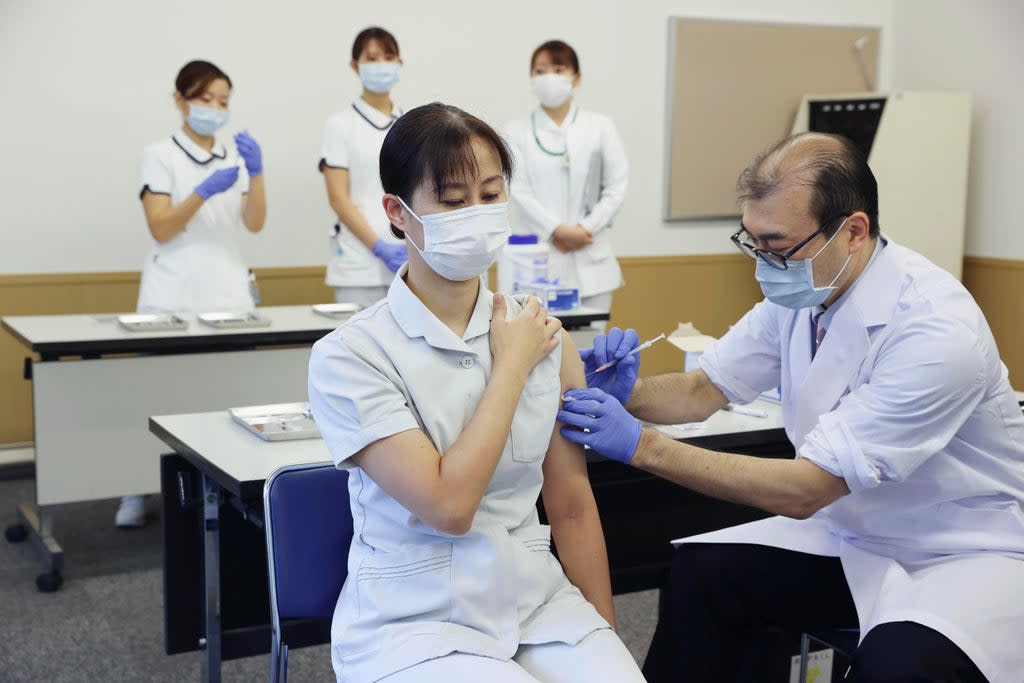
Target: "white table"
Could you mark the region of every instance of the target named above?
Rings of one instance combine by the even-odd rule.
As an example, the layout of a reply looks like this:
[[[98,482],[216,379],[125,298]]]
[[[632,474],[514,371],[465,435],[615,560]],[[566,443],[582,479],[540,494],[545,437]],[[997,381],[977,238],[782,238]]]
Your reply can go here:
[[[249,547],[236,541],[229,543],[228,534],[242,535],[233,507],[245,521],[263,528],[262,494],[264,482],[278,467],[331,461],[325,443],[319,439],[265,442],[232,420],[225,411],[151,417],[149,429],[176,453],[162,459],[165,534],[165,642],[168,655],[200,649],[202,681],[219,681],[222,660],[269,651],[269,626],[265,623],[222,625],[242,590],[247,603],[266,598],[265,560],[262,536],[249,538]],[[592,455],[588,468],[608,540],[613,586],[624,569],[623,550],[635,536],[650,535],[670,554],[669,539],[675,537],[675,529],[663,528],[667,520],[644,520],[645,508],[659,516],[658,499],[648,497],[655,481],[662,497],[666,488],[674,498],[690,500],[697,495],[615,462]],[[684,440],[699,446],[728,451],[789,446],[781,426],[781,406],[758,400],[754,405],[767,411],[770,417],[760,418],[720,411],[707,421],[705,430],[685,430]],[[329,641],[329,625],[302,622],[283,625],[291,648]],[[657,583],[628,578],[618,592],[656,587]],[[229,551],[235,566],[229,570],[222,563],[222,549],[231,545]],[[627,514],[631,517],[628,527],[614,525]],[[718,506],[743,511],[736,505],[714,502]],[[750,519],[735,519],[735,511],[725,525]],[[232,581],[221,584],[221,576],[230,574]],[[637,568],[650,576],[650,566]],[[195,631],[196,623],[203,623],[203,631]],[[705,507],[694,514],[704,517]]]
[[[114,315],[19,316],[3,318],[3,326],[41,359],[27,368],[33,382],[33,405],[35,436],[35,502],[17,506],[18,522],[6,532],[10,540],[31,537],[43,556],[47,570],[36,581],[41,590],[57,589],[62,581],[63,556],[46,506],[159,491],[159,442],[145,430],[149,415],[216,410],[237,406],[306,400],[309,350],[313,342],[338,327],[340,321],[317,314],[308,306],[261,307],[258,311],[272,322],[269,327],[242,329],[216,329],[185,315],[190,325],[183,331],[133,332],[120,328]],[[558,315],[567,329],[582,328],[609,317],[607,313],[578,308]]]

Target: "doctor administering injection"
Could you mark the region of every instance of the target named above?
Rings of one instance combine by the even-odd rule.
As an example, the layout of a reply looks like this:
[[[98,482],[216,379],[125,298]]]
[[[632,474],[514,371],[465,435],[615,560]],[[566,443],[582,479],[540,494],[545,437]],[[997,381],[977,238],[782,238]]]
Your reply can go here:
[[[785,139],[754,160],[737,181],[743,222],[731,239],[756,265],[756,276],[766,297],[702,355],[699,370],[637,379],[636,332],[613,329],[582,354],[587,372],[614,358],[618,364],[588,378],[589,389],[571,391],[559,415],[563,435],[604,455],[708,495],[764,509],[778,516],[686,539],[676,550],[657,629],[643,672],[651,682],[714,680],[736,657],[733,646],[766,626],[792,631],[859,627],[860,639],[847,680],[866,682],[928,681],[1004,683],[1024,679],[1024,421],[985,317],[964,287],[948,273],[879,232],[877,183],[862,153],[844,138],[812,133]],[[781,384],[785,429],[797,452],[794,460],[767,459],[710,451],[675,441],[643,426],[637,419],[664,424],[699,421],[731,402],[744,403]]]

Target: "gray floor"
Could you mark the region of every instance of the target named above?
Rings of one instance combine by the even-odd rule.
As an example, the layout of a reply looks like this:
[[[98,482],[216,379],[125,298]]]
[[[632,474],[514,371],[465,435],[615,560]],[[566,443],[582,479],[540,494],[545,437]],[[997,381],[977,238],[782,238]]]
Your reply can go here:
[[[111,525],[117,501],[102,501],[62,506],[55,511],[56,534],[65,549],[65,586],[57,593],[43,594],[36,591],[34,580],[40,570],[29,544],[12,545],[0,540],[0,680],[4,683],[39,682],[150,681],[163,683],[198,680],[198,655],[192,654],[169,656],[163,653],[161,545],[159,524],[135,531],[118,531]],[[637,660],[642,662],[656,622],[657,592],[649,591],[615,598],[621,636]],[[327,646],[297,650],[290,655],[289,681],[334,681]],[[0,481],[0,527],[13,522],[15,504],[32,499],[32,480]],[[225,662],[223,681],[266,681],[266,656]]]

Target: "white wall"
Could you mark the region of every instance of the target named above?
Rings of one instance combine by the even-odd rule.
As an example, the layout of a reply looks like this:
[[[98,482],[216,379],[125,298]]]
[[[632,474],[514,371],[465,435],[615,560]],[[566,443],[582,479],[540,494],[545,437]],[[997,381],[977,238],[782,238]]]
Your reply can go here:
[[[235,83],[231,129],[246,128],[264,145],[269,204],[268,226],[261,235],[246,239],[245,251],[252,266],[322,265],[325,258],[324,238],[332,222],[317,164],[323,120],[358,94],[358,80],[346,68],[352,38],[359,29],[377,22],[397,34],[407,66],[395,96],[404,107],[439,99],[464,107],[498,126],[533,107],[527,77],[529,54],[538,43],[555,36],[565,39],[580,52],[584,80],[579,102],[613,117],[623,135],[633,168],[630,188],[614,234],[618,254],[631,255],[726,252],[732,225],[724,222],[662,223],[667,17],[672,16],[882,26],[881,88],[888,86],[892,0],[727,0],[562,0],[525,0],[491,5],[473,0],[394,0],[384,3],[295,0],[286,3],[108,0],[89,2],[38,0],[4,3],[0,20],[0,87],[5,103],[0,113],[0,273],[138,270],[150,243],[137,194],[137,163],[144,144],[169,134],[180,123],[171,100],[174,75],[191,58],[209,58],[228,72]]]
[[[1024,61],[1024,4],[1019,0],[898,0],[893,6],[892,88],[897,89],[965,90],[972,94],[972,123],[965,249],[966,254],[1024,260],[1024,231],[1020,223],[1021,191],[1024,185],[1024,76],[1021,72]]]

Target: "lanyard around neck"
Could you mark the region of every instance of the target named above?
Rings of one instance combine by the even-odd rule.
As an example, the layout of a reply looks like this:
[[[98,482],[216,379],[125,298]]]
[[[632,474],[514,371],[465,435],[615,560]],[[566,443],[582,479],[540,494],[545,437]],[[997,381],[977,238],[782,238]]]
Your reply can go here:
[[[544,146],[540,140],[537,132],[536,121],[536,112],[531,112],[531,126],[534,139],[539,148],[548,155],[558,157],[565,156],[567,153],[567,145],[562,151],[553,151]],[[575,123],[579,113],[579,107],[577,107],[569,124]]]

